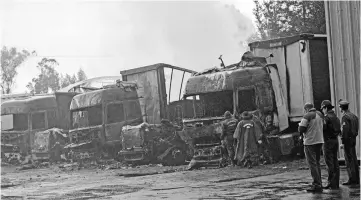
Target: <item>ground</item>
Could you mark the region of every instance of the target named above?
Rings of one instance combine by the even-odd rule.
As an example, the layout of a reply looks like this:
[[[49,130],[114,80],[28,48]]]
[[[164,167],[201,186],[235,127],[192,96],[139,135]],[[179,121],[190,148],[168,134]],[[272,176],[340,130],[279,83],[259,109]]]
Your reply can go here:
[[[314,194],[306,193],[305,190],[311,182],[310,173],[303,160],[295,160],[271,165],[259,166],[251,169],[235,167],[228,167],[220,169],[208,168],[191,171],[186,171],[186,166],[168,167],[156,165],[133,167],[106,166],[80,169],[74,164],[60,164],[36,169],[18,170],[11,166],[2,166],[2,180],[1,199],[146,199],[255,199],[259,200],[266,199],[360,199],[360,188],[341,186],[340,190],[332,191],[326,190],[321,194]],[[341,166],[341,181],[346,181],[347,175],[345,168]],[[326,180],[327,173],[324,164],[322,168],[323,180]]]

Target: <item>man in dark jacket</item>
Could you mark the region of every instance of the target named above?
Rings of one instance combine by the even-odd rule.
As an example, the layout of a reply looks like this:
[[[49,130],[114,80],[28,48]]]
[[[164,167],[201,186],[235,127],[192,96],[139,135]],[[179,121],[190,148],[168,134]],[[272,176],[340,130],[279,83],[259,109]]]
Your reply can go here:
[[[235,165],[234,156],[233,135],[237,125],[238,121],[234,118],[233,118],[231,113],[228,111],[226,111],[224,115],[225,119],[226,120],[222,121],[223,131],[221,135],[221,139],[224,146],[227,151],[228,155],[228,159],[232,165],[233,166]]]
[[[61,161],[61,157],[62,149],[61,145],[58,141],[54,144],[53,148],[52,146],[50,150],[51,154],[50,154],[51,156],[50,157],[51,161],[56,163]]]
[[[344,100],[340,100],[339,102],[339,106],[341,110],[342,114],[341,124],[342,124],[341,140],[344,147],[345,158],[349,180],[346,182],[342,184],[344,185],[350,185],[359,184],[359,169],[356,152],[356,138],[358,134],[359,128],[359,121],[358,117],[349,111],[349,102],[348,102]]]
[[[233,136],[233,138],[237,140],[237,144],[235,152],[235,160],[237,160],[237,163],[244,166],[248,166],[249,169],[253,166],[258,165],[259,160],[258,147],[258,142],[257,142],[260,137],[262,133],[262,129],[258,123],[254,122],[253,117],[249,112],[245,111],[242,114],[242,120],[238,124]]]
[[[321,109],[324,114],[324,118],[323,133],[324,139],[323,152],[328,171],[328,184],[323,188],[328,189],[339,189],[339,180],[340,172],[337,155],[339,145],[338,142],[338,136],[341,132],[340,121],[333,110],[334,107],[329,100],[324,100],[321,104]]]

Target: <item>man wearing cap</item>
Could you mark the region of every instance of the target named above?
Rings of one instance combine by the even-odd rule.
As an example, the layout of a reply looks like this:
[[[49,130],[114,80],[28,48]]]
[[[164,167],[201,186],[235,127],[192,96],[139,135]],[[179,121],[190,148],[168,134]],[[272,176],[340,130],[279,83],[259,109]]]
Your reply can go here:
[[[238,121],[232,117],[232,114],[228,111],[226,111],[224,115],[225,120],[221,123],[223,127],[223,130],[221,135],[221,139],[224,146],[227,151],[228,155],[228,159],[232,165],[233,166],[235,165],[234,156],[233,135],[237,125]]]
[[[337,155],[339,145],[338,144],[338,136],[341,132],[340,121],[333,110],[334,107],[329,100],[324,100],[321,104],[321,109],[324,114],[324,118],[323,133],[324,139],[323,152],[328,171],[328,184],[323,188],[328,189],[339,189],[339,180],[340,172]]]
[[[349,102],[348,102],[344,100],[340,100],[339,102],[339,106],[342,113],[342,117],[341,121],[342,125],[341,140],[344,147],[345,159],[349,178],[347,182],[343,183],[343,185],[348,185],[359,184],[359,170],[355,145],[356,147],[356,138],[358,134],[359,124],[359,122],[358,117],[349,111]]]
[[[322,192],[322,184],[320,162],[321,152],[322,146],[324,142],[323,135],[323,115],[313,107],[315,106],[311,103],[306,103],[304,107],[305,114],[302,119],[299,125],[298,131],[303,135],[303,140],[304,148],[306,159],[308,163],[313,181],[311,188],[307,189],[307,192]]]

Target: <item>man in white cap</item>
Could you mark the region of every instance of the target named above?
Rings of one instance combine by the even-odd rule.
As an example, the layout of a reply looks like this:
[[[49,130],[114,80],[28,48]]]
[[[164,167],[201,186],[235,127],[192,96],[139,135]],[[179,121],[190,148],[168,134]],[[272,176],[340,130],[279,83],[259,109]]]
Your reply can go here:
[[[306,103],[304,107],[305,113],[306,113],[303,117],[299,125],[298,131],[303,135],[303,140],[304,148],[306,159],[308,163],[313,181],[311,188],[307,189],[307,192],[323,192],[322,184],[320,162],[321,152],[322,146],[324,142],[323,135],[323,115],[313,107],[315,106],[311,103]]]

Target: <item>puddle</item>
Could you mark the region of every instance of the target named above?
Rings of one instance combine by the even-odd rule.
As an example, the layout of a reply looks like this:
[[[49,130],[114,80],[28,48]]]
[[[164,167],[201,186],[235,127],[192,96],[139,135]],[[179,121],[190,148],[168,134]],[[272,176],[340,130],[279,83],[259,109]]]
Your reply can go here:
[[[79,199],[85,200],[83,199],[97,199],[111,196],[116,195],[120,195],[129,193],[136,192],[142,189],[143,188],[138,187],[134,187],[125,185],[105,185],[101,187],[85,189],[76,191],[59,196],[51,198],[52,199],[68,199],[72,200]]]

